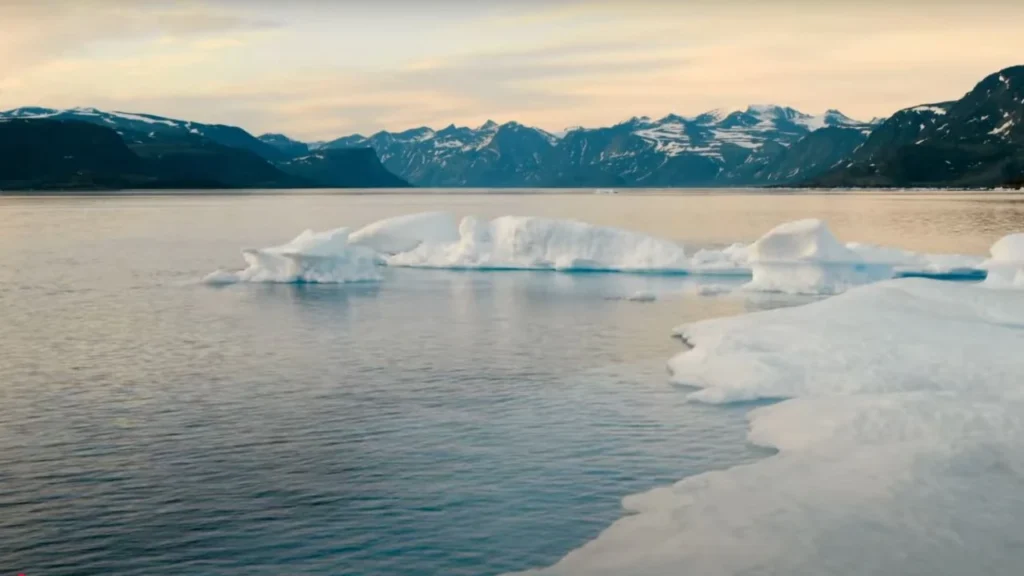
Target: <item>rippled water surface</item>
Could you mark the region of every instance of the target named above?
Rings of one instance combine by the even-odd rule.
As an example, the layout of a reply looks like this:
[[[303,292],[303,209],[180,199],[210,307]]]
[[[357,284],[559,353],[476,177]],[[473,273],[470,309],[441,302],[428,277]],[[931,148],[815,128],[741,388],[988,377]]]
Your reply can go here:
[[[769,196],[732,195],[547,196],[207,196],[0,198],[0,574],[217,574],[493,574],[552,563],[621,516],[621,497],[698,473],[764,456],[745,443],[745,406],[713,407],[688,404],[665,382],[664,361],[679,348],[667,335],[680,322],[780,303],[696,296],[699,279],[608,274],[386,270],[383,283],[339,286],[240,285],[216,289],[196,281],[215,268],[240,266],[239,249],[277,244],[305,229],[360,225],[382,217],[430,209],[492,217],[503,214],[559,216],[636,229],[698,245],[750,240],[777,223],[807,216],[827,217],[839,237],[922,250],[979,253],[1000,235],[1024,227],[1024,204],[1010,196]],[[622,300],[641,289],[664,295],[652,304]]]

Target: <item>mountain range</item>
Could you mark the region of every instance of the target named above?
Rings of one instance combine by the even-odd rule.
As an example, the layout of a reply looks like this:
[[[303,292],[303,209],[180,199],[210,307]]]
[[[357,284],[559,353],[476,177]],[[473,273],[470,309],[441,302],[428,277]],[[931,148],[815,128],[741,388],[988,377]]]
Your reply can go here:
[[[205,188],[288,188],[407,187],[408,183],[385,169],[370,148],[355,148],[295,157],[237,127],[196,123],[145,114],[100,111],[92,108],[57,110],[32,107],[0,112],[0,189],[32,189]]]
[[[899,111],[890,118],[861,122],[832,109],[817,117],[785,106],[765,105],[730,111],[715,110],[694,116],[636,117],[609,127],[571,129],[560,135],[514,122],[500,124],[490,121],[476,128],[451,126],[439,130],[423,127],[397,132],[382,131],[367,137],[357,134],[325,142],[305,143],[280,134],[253,135],[238,127],[190,122],[151,115],[78,108],[67,110],[22,108],[0,113],[0,188],[119,187],[400,187],[409,184],[426,187],[513,187],[882,186],[997,186],[1024,182],[1024,66],[1016,66],[987,77],[960,100],[917,106]]]
[[[986,77],[960,100],[917,106],[899,111],[875,129],[865,143],[842,164],[811,180],[806,184],[822,186],[923,186],[985,187],[1024,184],[1024,66],[1015,66]]]
[[[784,106],[753,106],[741,111],[712,111],[692,117],[669,115],[659,119],[638,116],[610,127],[571,129],[561,136],[514,122],[499,125],[491,120],[476,128],[450,126],[438,131],[423,127],[400,132],[380,132],[369,137],[356,134],[321,144],[324,150],[371,146],[387,168],[418,186],[440,187],[595,186],[726,186],[783,183],[822,172],[866,139],[872,125],[850,119],[834,109],[820,116],[812,116]],[[811,158],[804,148],[794,150],[792,146],[817,130],[829,128],[817,136],[819,157]]]

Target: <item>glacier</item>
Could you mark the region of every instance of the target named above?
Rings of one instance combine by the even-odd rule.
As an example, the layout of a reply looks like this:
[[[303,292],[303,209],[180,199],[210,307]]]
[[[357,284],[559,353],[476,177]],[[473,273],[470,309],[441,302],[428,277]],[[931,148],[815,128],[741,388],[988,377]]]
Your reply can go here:
[[[208,283],[259,282],[346,282],[380,279],[370,262],[380,266],[445,269],[587,271],[745,277],[753,278],[741,288],[748,292],[777,292],[791,294],[834,294],[859,285],[902,276],[922,275],[940,278],[981,279],[985,274],[982,256],[925,254],[876,245],[838,242],[824,221],[811,219],[781,224],[751,244],[737,243],[720,248],[702,248],[690,255],[681,243],[643,233],[571,220],[536,217],[502,216],[488,221],[470,215],[460,219],[448,212],[424,212],[383,219],[353,231],[345,227],[318,233],[307,231],[286,245],[242,252],[248,268],[235,272],[221,270],[206,277]],[[987,268],[998,272],[1014,265],[1001,254]]]
[[[551,567],[528,572],[537,575],[749,575],[896,574],[907,575],[1018,574],[1024,556],[1024,375],[1018,352],[1024,349],[1024,300],[1018,292],[989,289],[984,285],[906,278],[852,288],[843,294],[802,306],[703,321],[681,326],[675,331],[688,348],[669,362],[671,377],[696,402],[751,402],[749,441],[777,452],[755,463],[689,477],[673,485],[625,498],[623,507],[631,513]]]

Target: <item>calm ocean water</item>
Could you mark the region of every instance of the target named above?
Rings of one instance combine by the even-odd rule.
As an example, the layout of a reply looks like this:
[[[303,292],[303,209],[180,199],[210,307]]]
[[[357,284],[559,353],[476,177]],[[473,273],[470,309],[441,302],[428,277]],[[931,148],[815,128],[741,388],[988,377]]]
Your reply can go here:
[[[696,473],[746,462],[765,454],[745,444],[745,406],[712,407],[687,404],[666,382],[664,363],[678,348],[668,332],[681,322],[787,303],[697,296],[697,279],[610,274],[388,270],[380,285],[306,286],[239,285],[215,289],[197,281],[216,268],[241,266],[240,249],[278,244],[303,230],[362,224],[396,214],[438,209],[489,217],[508,214],[566,217],[649,232],[699,246],[751,240],[778,223],[808,216],[825,217],[840,238],[936,252],[983,253],[998,236],[1024,228],[1024,197],[993,195],[492,195],[360,195],[0,197],[0,573],[35,575],[494,574],[548,564],[593,537],[621,515],[621,497]],[[621,300],[641,289],[676,294],[648,304]]]

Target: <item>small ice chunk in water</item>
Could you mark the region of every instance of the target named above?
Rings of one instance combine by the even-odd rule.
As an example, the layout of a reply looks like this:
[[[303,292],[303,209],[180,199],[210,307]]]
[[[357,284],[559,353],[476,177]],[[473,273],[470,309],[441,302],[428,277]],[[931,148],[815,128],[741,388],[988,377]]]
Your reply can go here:
[[[657,300],[657,296],[653,292],[645,291],[638,291],[630,295],[627,299],[628,301],[637,302],[652,302]]]

